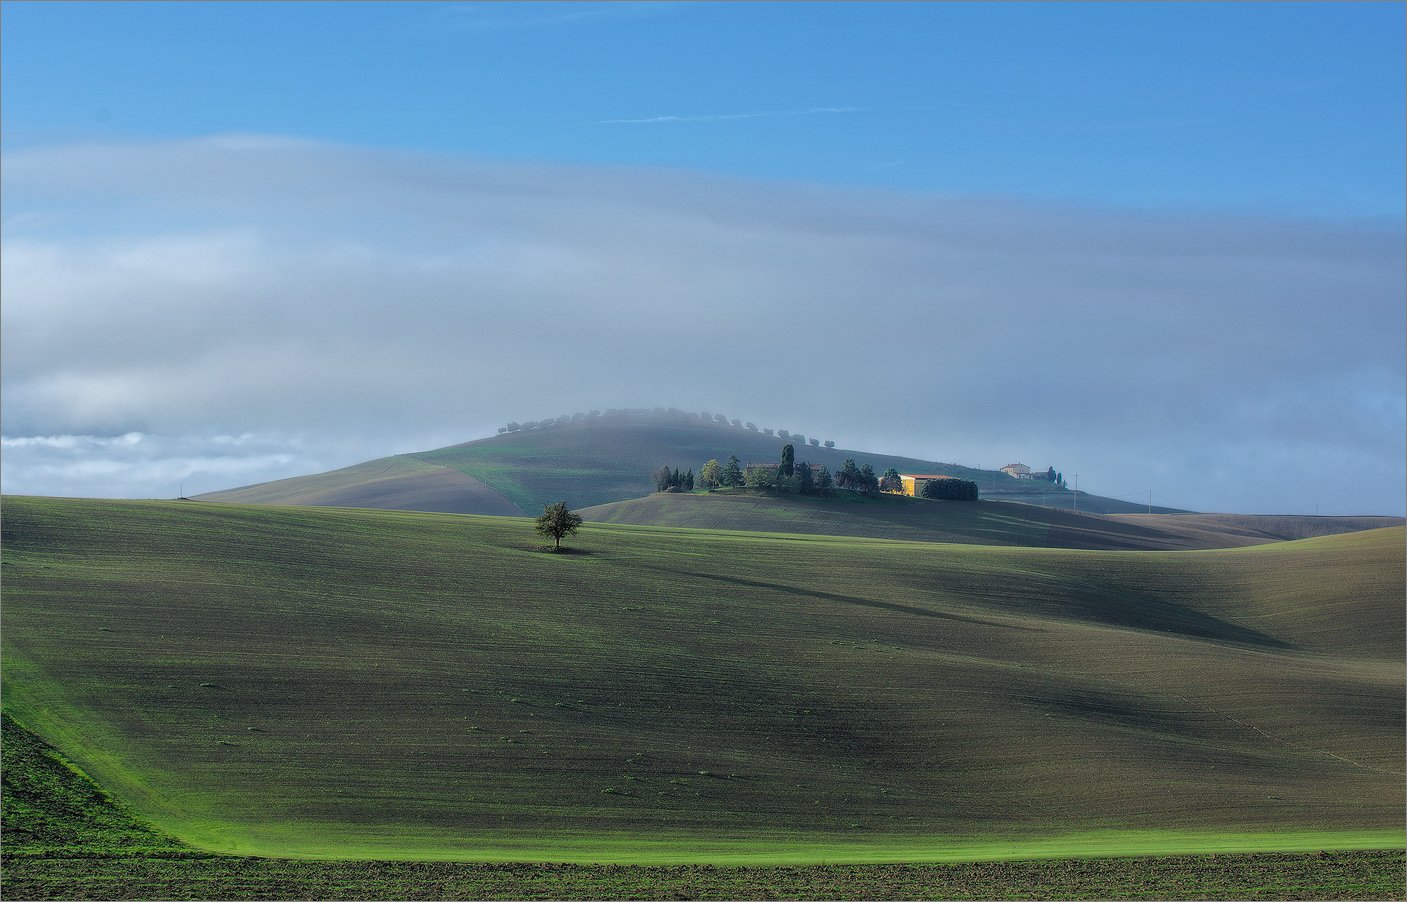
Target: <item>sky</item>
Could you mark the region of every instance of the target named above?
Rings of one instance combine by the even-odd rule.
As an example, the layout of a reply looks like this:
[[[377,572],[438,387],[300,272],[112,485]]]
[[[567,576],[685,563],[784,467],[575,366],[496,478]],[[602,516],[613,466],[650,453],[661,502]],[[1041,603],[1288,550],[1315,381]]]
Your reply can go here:
[[[1404,3],[776,3],[0,3],[0,480],[6,493],[173,498],[492,435],[501,424],[612,406],[704,409],[835,440],[840,446],[979,466],[1052,465],[1091,492],[1194,509],[1273,513],[1403,514],[1406,468]]]

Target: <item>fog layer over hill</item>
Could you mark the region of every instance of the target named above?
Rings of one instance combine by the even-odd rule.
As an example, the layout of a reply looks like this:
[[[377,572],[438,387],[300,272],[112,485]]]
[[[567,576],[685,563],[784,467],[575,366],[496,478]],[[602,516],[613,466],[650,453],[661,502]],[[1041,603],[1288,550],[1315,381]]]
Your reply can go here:
[[[1401,223],[1319,222],[1201,212],[1159,213],[1054,203],[759,183],[681,172],[500,163],[436,154],[360,150],[277,137],[241,135],[152,143],[62,145],[6,152],[3,289],[4,490],[11,492],[174,495],[182,478],[196,491],[320,470],[485,435],[511,418],[609,406],[681,405],[825,434],[843,445],[994,468],[1010,462],[1053,463],[1094,491],[1191,509],[1283,513],[1401,513],[1404,494],[1404,245]]]

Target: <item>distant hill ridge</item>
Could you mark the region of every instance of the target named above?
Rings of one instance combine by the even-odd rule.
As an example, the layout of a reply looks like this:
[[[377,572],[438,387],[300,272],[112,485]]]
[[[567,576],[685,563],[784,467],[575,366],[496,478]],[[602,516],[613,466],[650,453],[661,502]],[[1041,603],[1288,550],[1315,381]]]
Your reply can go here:
[[[543,419],[539,421],[510,422],[497,430],[498,434],[586,423],[619,421],[634,418],[668,419],[677,422],[696,420],[741,429],[790,442],[798,446],[834,447],[834,441],[783,429],[763,426],[719,413],[685,411],[675,407],[655,407],[651,408],[609,408],[603,412],[599,409]]]
[[[777,460],[785,443],[796,445],[796,459],[837,471],[848,457],[881,471],[892,467],[903,473],[937,473],[975,481],[985,498],[1070,509],[1076,494],[1041,480],[1019,480],[996,470],[981,470],[950,463],[800,443],[797,433],[785,438],[725,422],[667,410],[663,412],[637,410],[559,418],[527,428],[507,429],[495,436],[438,449],[383,458],[334,471],[203,494],[198,499],[243,503],[354,507],[506,515],[536,514],[545,505],[564,499],[573,509],[641,497],[652,492],[650,472],[661,466],[698,470],[706,461],[736,455],[742,462]],[[1145,513],[1148,507],[1080,492],[1078,509],[1091,513]],[[1168,513],[1174,509],[1154,507],[1155,512]]]
[[[846,492],[831,498],[773,494],[741,490],[703,494],[656,493],[646,497],[585,508],[579,512],[587,521],[714,530],[841,536],[984,545],[1109,550],[1192,550],[1237,547],[1403,525],[1402,518],[1258,516],[1215,514],[1157,514],[1093,515],[1005,502],[961,503],[886,496],[870,499]]]

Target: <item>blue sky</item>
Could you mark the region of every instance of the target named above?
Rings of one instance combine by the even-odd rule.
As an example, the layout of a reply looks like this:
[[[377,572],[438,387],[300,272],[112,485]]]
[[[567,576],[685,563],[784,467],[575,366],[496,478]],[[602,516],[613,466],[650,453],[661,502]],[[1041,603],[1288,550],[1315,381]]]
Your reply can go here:
[[[1404,215],[1404,4],[1338,3],[819,4],[7,3],[4,7],[4,122],[6,147],[91,139],[174,138],[233,132],[292,135],[355,145],[428,149],[501,159],[688,168],[744,176],[951,193],[1016,195],[1146,206],[1205,207],[1330,216]]]
[[[0,2],[0,261],[1,481],[6,492],[167,497],[307,473],[489,435],[501,424],[614,406],[702,409],[836,440],[841,447],[992,467],[1015,461],[1077,474],[1088,491],[1202,510],[1402,514],[1407,490],[1407,254],[1404,250],[1404,3],[501,3],[50,3]],[[570,379],[540,362],[569,360]]]

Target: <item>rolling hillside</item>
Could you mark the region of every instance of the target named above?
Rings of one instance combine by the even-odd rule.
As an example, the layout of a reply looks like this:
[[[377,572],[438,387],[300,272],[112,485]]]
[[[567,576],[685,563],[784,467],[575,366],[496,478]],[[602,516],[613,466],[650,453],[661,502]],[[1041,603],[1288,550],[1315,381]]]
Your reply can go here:
[[[766,866],[552,864],[398,860],[321,860],[231,856],[193,850],[139,822],[58,752],[3,713],[3,766],[0,770],[0,804],[5,830],[0,872],[6,899],[207,899],[211,900],[318,899],[332,900],[553,899],[832,899],[1155,898],[1192,885],[1206,899],[1322,898],[1399,899],[1403,896],[1403,850],[1371,850],[1040,859],[915,864]]]
[[[4,513],[3,671],[6,707],[139,814],[181,840],[207,849],[290,856],[659,861],[869,861],[1232,849],[1400,847],[1403,841],[1403,528],[1238,549],[1170,554],[947,545],[588,524],[568,555],[543,554],[525,519],[179,503],[6,498]]]
[[[1387,528],[1405,525],[1402,517],[1370,516],[1247,515],[1243,514],[1181,514],[1113,514],[1106,517],[1109,521],[1166,531],[1175,531],[1185,535],[1191,540],[1213,543],[1226,541],[1226,546],[1302,539],[1364,530]]]
[[[783,496],[752,492],[716,492],[707,494],[657,493],[641,498],[581,509],[580,513],[587,521],[722,530],[867,537],[914,541],[1107,550],[1177,550],[1225,548],[1402,525],[1398,517],[1253,517],[1234,515],[1092,515],[1006,502],[944,502],[889,496],[872,499],[846,493],[830,498]]]
[[[709,458],[724,462],[735,453],[743,463],[777,461],[783,439],[700,419],[649,414],[598,419],[501,435],[435,450],[380,459],[336,471],[204,494],[198,500],[248,503],[354,507],[494,514],[539,513],[544,505],[564,499],[573,509],[639,497],[652,491],[649,473],[661,465],[697,471]],[[838,471],[847,456],[872,465],[878,473],[892,466],[902,472],[935,472],[977,481],[985,498],[1071,508],[1074,494],[1041,481],[1018,480],[999,472],[867,452],[809,446],[797,449],[797,459]],[[1146,511],[1146,507],[1080,492],[1079,509],[1097,513]]]
[[[410,454],[371,461],[315,476],[297,477],[202,496],[197,500],[218,500],[227,496],[237,503],[330,507],[355,507],[516,516],[523,513],[515,504],[496,490],[458,469],[423,462]]]

